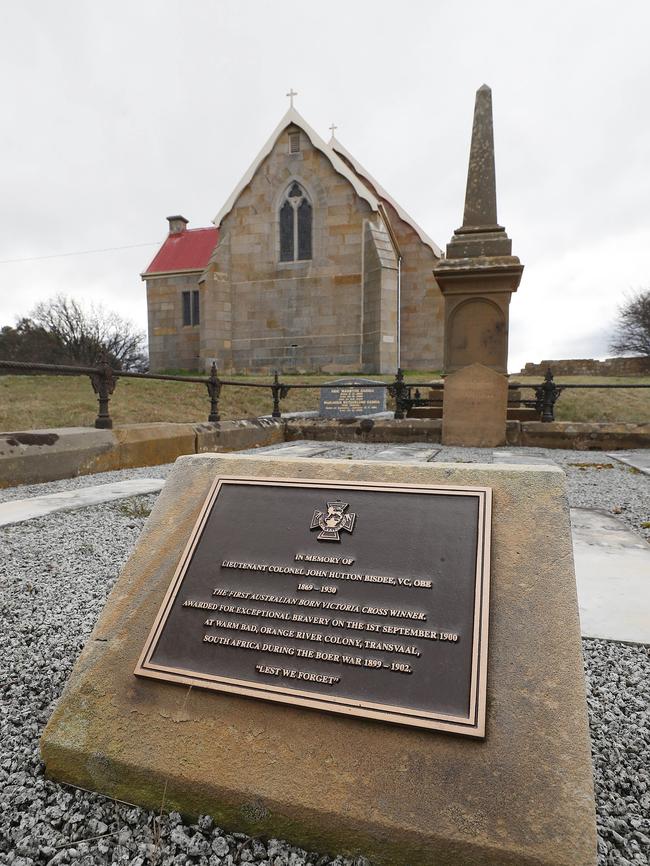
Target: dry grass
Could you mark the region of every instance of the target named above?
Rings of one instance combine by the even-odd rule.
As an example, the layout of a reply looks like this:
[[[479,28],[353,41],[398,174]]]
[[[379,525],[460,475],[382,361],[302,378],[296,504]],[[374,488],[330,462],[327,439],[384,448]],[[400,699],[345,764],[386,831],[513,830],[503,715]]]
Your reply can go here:
[[[564,390],[556,404],[555,415],[557,421],[586,422],[627,422],[646,423],[650,422],[650,388],[645,389],[574,389]],[[650,376],[628,377],[564,376],[557,375],[558,384],[568,383],[583,384],[650,384]],[[532,377],[512,376],[510,380],[527,384],[539,384],[541,377]],[[532,392],[527,390],[521,394],[527,398],[532,396]]]
[[[86,376],[0,376],[0,430],[9,431],[75,426],[93,426],[98,403]],[[148,381],[136,379],[120,379],[110,402],[110,411],[115,425],[151,421],[194,422],[207,420],[210,406],[207,390],[204,385],[169,381]],[[219,407],[222,420],[248,418],[271,413],[273,406],[271,387],[262,389],[234,385],[223,387]],[[319,389],[292,389],[280,405],[283,412],[313,410],[319,407]],[[333,380],[334,376],[282,376],[282,382],[308,382],[315,385]],[[237,381],[271,382],[270,377],[237,377]],[[429,381],[437,374],[419,374],[411,381]],[[372,377],[390,382],[392,377]]]
[[[97,402],[87,377],[81,376],[0,376],[0,430],[8,431],[71,426],[93,426],[97,408]],[[193,422],[206,420],[210,409],[206,386],[198,384],[120,379],[111,402],[111,413],[115,424],[151,421]],[[603,390],[565,391],[556,405],[556,419],[570,421],[619,421],[650,422],[650,389],[612,391]],[[223,419],[247,418],[270,413],[272,409],[271,389],[255,389],[243,386],[224,386],[219,410]],[[312,410],[318,407],[319,389],[294,389],[281,403],[282,411]],[[627,378],[573,377],[557,377],[560,382],[650,383],[650,377]],[[318,384],[337,378],[332,376],[295,377],[283,376],[281,380]],[[406,377],[412,381],[428,381],[439,376],[434,373],[413,373]],[[270,377],[241,377],[238,381],[270,381]],[[539,383],[539,378],[511,377],[523,383]],[[375,377],[389,382],[393,377]]]

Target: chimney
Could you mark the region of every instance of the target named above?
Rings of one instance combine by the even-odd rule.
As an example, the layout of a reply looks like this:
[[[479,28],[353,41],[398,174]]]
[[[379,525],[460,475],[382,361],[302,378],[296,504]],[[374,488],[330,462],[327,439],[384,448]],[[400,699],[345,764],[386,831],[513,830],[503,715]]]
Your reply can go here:
[[[172,235],[184,232],[189,221],[181,215],[176,215],[167,217],[169,224],[169,234]]]

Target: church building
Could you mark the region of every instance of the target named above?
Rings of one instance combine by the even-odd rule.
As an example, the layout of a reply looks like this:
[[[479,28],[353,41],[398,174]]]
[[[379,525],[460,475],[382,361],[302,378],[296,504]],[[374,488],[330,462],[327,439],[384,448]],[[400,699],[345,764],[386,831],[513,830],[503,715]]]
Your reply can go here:
[[[209,227],[190,229],[184,216],[169,217],[169,235],[142,277],[147,288],[150,370],[174,369],[205,370],[215,359],[220,373],[317,372],[394,373],[398,365],[406,369],[437,370],[443,367],[444,303],[433,272],[442,257],[442,251],[334,137],[326,143],[291,106]]]

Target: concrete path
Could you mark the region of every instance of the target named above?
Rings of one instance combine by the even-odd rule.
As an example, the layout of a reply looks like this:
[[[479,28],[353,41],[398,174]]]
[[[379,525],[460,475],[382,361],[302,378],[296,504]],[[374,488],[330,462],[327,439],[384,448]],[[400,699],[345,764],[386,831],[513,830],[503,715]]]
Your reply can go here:
[[[248,451],[247,453],[254,454],[262,453],[267,457],[275,458],[296,457],[308,458],[321,457],[338,457],[341,452],[352,451],[358,446],[354,444],[350,446],[343,442],[324,442],[300,440],[293,443],[275,445]],[[441,449],[432,447],[424,443],[407,443],[393,445],[382,448],[377,447],[368,453],[362,455],[358,459],[405,462],[430,462]]]
[[[628,451],[608,452],[607,456],[632,467],[645,474],[650,475],[650,450],[638,450],[634,451]]]
[[[587,637],[650,644],[650,546],[641,538],[626,528],[621,521],[605,512],[592,509],[573,508],[571,512],[572,530],[576,575],[582,634]]]
[[[49,514],[56,511],[73,509],[100,504],[134,496],[160,492],[165,482],[161,479],[135,479],[76,489],[75,490],[18,500],[11,500],[0,504],[0,526],[16,523]]]
[[[367,455],[362,459],[367,460],[381,460],[389,462],[430,462],[440,450],[439,448],[430,448],[421,443],[397,445],[380,450],[371,455]]]
[[[556,465],[555,462],[548,458],[540,457],[516,452],[504,449],[499,449],[492,452],[493,463],[500,464],[541,465]]]
[[[257,449],[247,452],[252,454],[259,453],[264,453],[265,457],[275,458],[298,457],[309,458],[323,455],[332,448],[331,443],[322,443],[315,441],[311,442],[307,441],[297,441],[297,442]]]

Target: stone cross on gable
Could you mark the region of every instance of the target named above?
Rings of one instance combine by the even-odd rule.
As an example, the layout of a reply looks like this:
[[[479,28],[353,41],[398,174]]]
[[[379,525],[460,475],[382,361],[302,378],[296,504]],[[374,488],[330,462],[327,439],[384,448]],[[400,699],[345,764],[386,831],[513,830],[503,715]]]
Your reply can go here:
[[[331,137],[334,138],[335,136],[335,130],[339,129],[338,128],[333,122],[332,124],[329,128],[331,132]]]
[[[293,100],[296,95],[298,95],[298,93],[291,88],[289,92],[285,95],[290,98],[290,108],[294,108]]]

